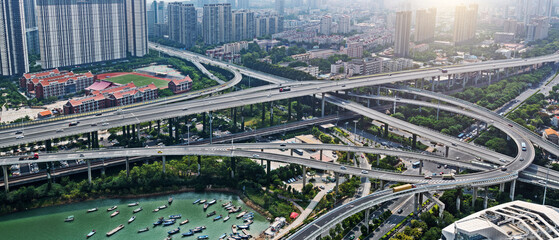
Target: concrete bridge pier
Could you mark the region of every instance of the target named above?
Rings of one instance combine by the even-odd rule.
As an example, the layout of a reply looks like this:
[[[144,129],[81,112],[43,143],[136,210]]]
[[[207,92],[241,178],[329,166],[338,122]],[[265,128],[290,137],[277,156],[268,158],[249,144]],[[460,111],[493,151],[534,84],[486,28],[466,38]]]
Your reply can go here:
[[[339,175],[336,171],[335,173],[335,177],[336,183],[335,188],[336,196],[338,195],[339,187]]]
[[[370,212],[370,208],[367,208],[366,212],[365,210],[365,214],[364,223],[367,229],[367,232],[369,232],[369,226]]]
[[[290,150],[290,155],[293,156],[293,149]]]
[[[200,172],[201,168],[201,156],[198,156],[197,163],[197,165],[198,169],[197,167],[198,173],[199,176],[201,172],[201,170]]]
[[[320,156],[319,157],[321,162],[323,159],[323,151],[321,148],[320,152]]]
[[[165,173],[166,173],[166,156],[162,156],[162,172]]]
[[[130,174],[129,163],[129,157],[126,157],[125,165],[126,167],[126,172],[128,178]]]
[[[236,161],[236,158],[234,157],[232,158],[231,159],[231,178],[235,178]]]
[[[488,187],[486,187],[488,186],[484,187],[484,209],[487,209],[488,203]]]
[[[273,126],[274,125],[274,121],[273,108],[273,102],[274,101],[270,102],[270,126]],[[314,102],[314,99],[313,100]]]
[[[417,145],[417,134],[413,134],[412,137],[412,148],[415,149],[416,149]]]
[[[448,157],[449,155],[449,146],[445,146],[445,157]]]
[[[5,191],[6,193],[9,192],[9,186],[8,177],[7,166],[5,165],[2,166],[3,171],[3,175],[4,181]]]
[[[457,211],[460,212],[461,204],[461,200],[460,196],[461,195],[457,196],[456,203]]]
[[[477,187],[473,187],[472,203],[471,204],[472,208],[476,207],[475,206],[475,203],[477,199],[478,195],[478,189]]]
[[[88,183],[91,184],[92,184],[92,177],[91,168],[91,164],[90,160],[86,160],[87,164],[88,179]]]
[[[385,186],[385,184],[384,180],[380,180],[380,189],[383,190],[384,190]]]
[[[414,200],[413,198],[414,206],[413,212],[414,216],[417,216],[418,213],[419,199],[417,192],[415,195],[414,193]]]
[[[423,161],[424,160],[420,160],[419,171],[419,175],[422,175]]]
[[[302,167],[303,173],[302,175],[303,179],[303,187],[307,186],[306,185],[307,180],[306,177],[306,167],[304,166]]]
[[[493,70],[490,72],[488,72],[488,84],[490,85],[491,84],[492,76],[494,74],[490,73],[495,71]]]
[[[505,184],[506,183],[500,183],[499,188],[499,192],[504,192]]]
[[[377,96],[380,96],[380,88],[382,87],[378,86],[377,89]],[[377,98],[376,103],[377,106],[380,105],[380,100],[378,99]]]
[[[325,93],[322,93],[321,106],[321,116],[324,117],[325,115]]]
[[[267,171],[265,172],[269,175],[271,171],[271,161],[269,160],[267,160],[266,165]]]
[[[515,191],[516,183],[516,179],[511,182],[510,195],[511,200],[514,201]]]

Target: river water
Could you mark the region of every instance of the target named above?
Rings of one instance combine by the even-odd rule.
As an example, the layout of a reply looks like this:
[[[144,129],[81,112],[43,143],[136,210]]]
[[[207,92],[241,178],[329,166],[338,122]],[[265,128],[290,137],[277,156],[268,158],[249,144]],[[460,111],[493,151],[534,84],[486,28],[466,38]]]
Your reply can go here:
[[[224,233],[231,233],[232,224],[244,225],[243,220],[234,218],[238,213],[230,214],[231,219],[226,222],[222,219],[214,222],[212,217],[207,218],[205,214],[216,210],[216,216],[222,214],[224,218],[229,213],[220,205],[231,200],[235,206],[242,206],[242,211],[254,212],[254,222],[250,227],[249,231],[253,236],[257,236],[269,226],[265,217],[250,209],[236,195],[221,193],[182,193],[173,195],[174,201],[169,207],[156,213],[151,211],[161,205],[167,204],[168,196],[162,196],[133,199],[108,199],[96,200],[66,205],[49,207],[20,212],[0,217],[0,239],[20,240],[47,239],[59,240],[72,239],[86,239],[86,235],[94,228],[97,232],[91,239],[164,239],[169,231],[180,227],[182,233],[199,226],[207,226],[206,230],[189,237],[182,237],[180,233],[174,235],[173,239],[194,239],[202,235],[208,235],[210,240],[216,240]],[[153,223],[160,217],[167,217],[182,213],[182,218],[177,220],[176,224],[165,227],[161,226],[153,227]],[[193,204],[196,199],[218,199],[217,203],[209,207],[207,212],[203,212],[203,205]],[[123,229],[110,237],[106,237],[106,233],[120,224],[126,225]],[[111,218],[107,209],[116,205],[121,214]],[[73,214],[76,219],[72,222],[64,222],[64,218]],[[133,214],[132,211],[140,206],[143,207],[143,211]],[[149,227],[149,231],[142,233],[137,233],[138,229]],[[99,208],[98,212],[86,213],[89,208]],[[132,215],[136,216],[136,220],[128,225],[128,220]],[[127,203],[139,202],[139,206],[128,207]],[[190,222],[182,226],[178,224],[188,218]]]

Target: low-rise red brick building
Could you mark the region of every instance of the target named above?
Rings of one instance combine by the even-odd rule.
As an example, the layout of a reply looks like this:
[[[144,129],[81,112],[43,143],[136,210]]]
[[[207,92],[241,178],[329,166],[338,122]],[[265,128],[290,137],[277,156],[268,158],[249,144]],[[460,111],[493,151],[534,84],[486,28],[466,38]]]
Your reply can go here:
[[[184,77],[186,78],[180,79],[175,79],[169,82],[168,84],[168,88],[175,94],[185,93],[185,92],[189,91],[192,87],[192,79],[188,76]]]

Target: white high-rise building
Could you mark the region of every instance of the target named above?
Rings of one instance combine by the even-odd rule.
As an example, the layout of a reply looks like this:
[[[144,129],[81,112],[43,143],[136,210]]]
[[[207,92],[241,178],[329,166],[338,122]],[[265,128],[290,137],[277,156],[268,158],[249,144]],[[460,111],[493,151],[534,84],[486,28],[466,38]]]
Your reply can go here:
[[[232,41],[250,40],[256,36],[255,31],[256,24],[255,23],[255,17],[253,12],[246,10],[239,10],[232,13],[232,27],[233,31],[232,32],[233,36],[232,37]]]
[[[149,50],[148,47],[147,19],[146,0],[126,0],[125,4],[126,14],[126,25],[128,37],[128,42],[127,44],[128,52],[132,56],[141,57],[147,54]]]
[[[285,12],[285,0],[275,0],[275,8],[277,12],[280,16],[283,16]]]
[[[455,11],[454,28],[454,38],[453,40],[456,45],[467,43],[475,39],[475,35],[477,22],[478,4],[472,4],[467,7],[464,5],[457,6]]]
[[[2,27],[0,31],[0,74],[5,76],[21,74],[29,71],[27,47],[25,26],[26,25],[22,0],[2,0],[0,3],[0,23]]]
[[[189,48],[195,45],[197,36],[197,12],[193,4],[186,4],[178,2],[172,2],[174,3],[169,3],[167,8],[168,24],[169,29],[168,31],[169,39],[184,44],[188,48]]]
[[[435,34],[436,16],[437,8],[431,8],[427,10],[416,10],[415,32],[414,39],[415,42],[430,42],[434,40]]]
[[[351,17],[347,15],[344,15],[339,18],[338,27],[338,33],[342,34],[346,34],[350,32],[351,31],[350,27]]]
[[[205,4],[203,10],[203,34],[204,42],[211,45],[221,43],[231,42],[232,30],[232,19],[231,4]]]
[[[401,12],[397,12],[396,15],[395,38],[394,55],[400,57],[405,57],[409,55],[409,46],[411,26],[412,11],[403,11]]]
[[[324,15],[321,19],[320,24],[320,33],[324,35],[329,35],[331,34],[332,26],[332,17],[328,15]]]

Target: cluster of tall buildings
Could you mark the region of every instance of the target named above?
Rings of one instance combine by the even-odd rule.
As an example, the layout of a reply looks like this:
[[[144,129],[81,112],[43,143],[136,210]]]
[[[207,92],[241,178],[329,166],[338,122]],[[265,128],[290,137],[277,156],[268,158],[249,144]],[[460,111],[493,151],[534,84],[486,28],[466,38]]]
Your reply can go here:
[[[553,6],[553,0],[538,0],[532,1],[522,0],[518,0],[515,9],[515,17],[509,17],[504,23],[504,30],[502,34],[514,34],[514,37],[524,37],[528,41],[533,41],[546,38],[548,35]]]
[[[146,4],[145,0],[91,0],[87,1],[77,0],[11,0],[7,1],[0,1],[0,23],[2,27],[0,35],[0,75],[18,75],[29,71],[28,60],[28,52],[35,53],[40,53],[42,67],[46,69],[99,62],[125,58],[129,56],[144,56],[148,51],[147,43]]]
[[[336,21],[337,26],[333,25],[333,17],[329,15],[325,15],[321,17],[320,24],[319,33],[323,35],[331,35],[335,33],[344,34],[351,32],[351,17],[347,15],[342,15],[337,18],[337,23]]]
[[[469,6],[461,5],[456,7],[455,13],[453,42],[457,45],[460,45],[469,43],[473,40],[475,40],[475,35],[477,23],[478,8],[478,4],[470,4]]]
[[[203,5],[202,20],[200,24],[198,21],[198,12],[194,4],[188,4],[176,2],[167,4],[165,17],[157,14],[155,6],[160,7],[160,3],[153,2],[152,8],[148,12],[148,18],[152,21],[148,24],[153,31],[148,34],[154,37],[163,37],[166,35],[171,40],[182,44],[187,48],[193,47],[200,36],[206,45],[210,45],[245,40],[250,40],[257,37],[274,34],[283,31],[283,17],[277,14],[257,14],[246,9],[232,10],[232,3],[227,3],[207,4]],[[248,3],[244,1],[237,1],[236,4],[245,6]],[[168,31],[158,31],[161,25]],[[161,20],[162,24],[155,23],[161,19],[167,19]]]

